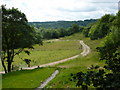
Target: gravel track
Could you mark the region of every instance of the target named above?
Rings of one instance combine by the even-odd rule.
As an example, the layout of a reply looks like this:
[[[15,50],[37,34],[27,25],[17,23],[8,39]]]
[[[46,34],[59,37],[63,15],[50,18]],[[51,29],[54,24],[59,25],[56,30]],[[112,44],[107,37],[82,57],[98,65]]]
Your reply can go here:
[[[51,75],[52,76],[47,79],[45,79],[47,80],[43,82],[40,86],[41,87],[39,87],[36,89],[34,90],[38,90],[44,88],[52,79],[56,77],[56,75],[60,72],[57,70]],[[81,44],[83,48],[83,52],[81,52],[82,57],[83,56],[85,56],[89,54],[90,52],[90,47],[85,44],[82,40],[80,40],[80,44]],[[62,60],[51,63],[46,64],[42,65],[39,65],[42,67],[54,65],[60,63],[73,59],[79,57],[80,55],[77,55],[63,60]]]
[[[66,61],[74,59],[80,56],[80,54],[73,56],[69,58],[64,59],[57,61],[45,64],[36,66],[28,67],[24,67],[21,69],[31,70],[29,69],[34,69],[40,67],[46,67],[58,64]],[[83,48],[83,52],[81,52],[81,55],[84,56],[88,55],[90,52],[90,47],[85,44],[82,40],[73,40],[75,41],[79,41],[80,42],[80,46],[81,44]],[[0,72],[0,74],[4,74],[6,72],[2,71],[4,72]],[[69,40],[60,40],[61,41],[71,41]],[[59,41],[59,40],[58,40],[58,41]]]

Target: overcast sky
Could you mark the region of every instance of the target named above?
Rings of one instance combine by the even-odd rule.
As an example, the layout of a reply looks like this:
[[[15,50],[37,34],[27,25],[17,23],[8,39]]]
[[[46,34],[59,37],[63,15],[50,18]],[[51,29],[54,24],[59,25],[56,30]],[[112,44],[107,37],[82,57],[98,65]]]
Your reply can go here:
[[[63,20],[70,21],[77,20],[94,19],[99,18],[105,14],[116,14],[118,10],[118,3],[116,3],[120,0],[0,0],[0,5],[3,4],[7,4],[5,5],[9,8],[13,7],[17,8],[23,12],[24,13],[25,13],[29,22],[34,21],[54,21]]]

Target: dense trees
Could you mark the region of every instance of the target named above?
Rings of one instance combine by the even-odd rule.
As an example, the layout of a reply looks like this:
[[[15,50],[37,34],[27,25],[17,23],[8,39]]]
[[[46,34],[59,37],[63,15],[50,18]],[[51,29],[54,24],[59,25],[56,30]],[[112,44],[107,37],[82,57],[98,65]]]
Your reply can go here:
[[[57,21],[43,22],[29,22],[30,25],[33,25],[38,28],[43,27],[41,28],[50,29],[52,28],[53,29],[66,28],[64,29],[68,28],[74,24],[76,24],[80,26],[85,26],[89,24],[90,23],[92,23],[96,21],[96,19],[88,19],[90,20],[86,20],[82,21],[83,20],[77,21]]]
[[[82,31],[85,36],[85,37],[89,37],[89,33],[91,28],[94,23],[91,23],[89,24],[85,27],[84,27]]]
[[[106,36],[111,30],[110,28],[111,24],[111,21],[112,23],[115,19],[115,16],[108,14],[104,15],[101,19],[97,20],[97,22],[93,24],[95,25],[91,25],[93,26],[87,29],[86,28],[84,32],[87,30],[89,31],[89,34],[88,35],[92,40],[102,38]],[[88,30],[88,29],[89,29],[90,30]]]
[[[17,9],[16,8],[8,9],[3,5],[1,6],[2,8],[2,60],[1,58],[2,62],[2,66],[3,66],[6,73],[11,71],[11,66],[15,55],[17,55],[23,51],[25,51],[29,56],[29,51],[24,50],[24,48],[31,48],[33,44],[38,43],[42,43],[40,42],[42,41],[38,42],[39,37],[36,36],[37,32],[33,29],[35,28],[30,27],[28,24],[25,14],[20,11]],[[16,49],[18,50],[15,50]]]
[[[79,72],[76,74],[71,74],[72,78],[71,80],[73,81],[77,81],[76,87],[77,86],[81,86],[84,90],[88,89],[88,86],[92,85],[97,88],[104,89],[109,89],[116,90],[120,89],[120,10],[116,16],[114,16],[106,15],[101,18],[97,23],[93,25],[91,30],[93,29],[95,34],[95,31],[97,31],[97,28],[101,27],[100,31],[104,33],[99,35],[103,37],[99,37],[98,31],[97,34],[95,38],[93,37],[95,39],[105,37],[104,45],[100,47],[97,47],[97,51],[98,50],[100,54],[101,60],[105,60],[106,61],[106,65],[103,67],[98,66],[94,66],[90,67],[90,68],[86,73],[80,72]],[[103,25],[106,23],[106,26]],[[104,30],[105,32],[102,31]],[[94,26],[94,30],[93,28]],[[106,71],[107,69],[107,73]],[[102,24],[99,24],[100,23]]]
[[[66,28],[55,29],[51,29],[39,28],[39,31],[42,33],[43,39],[50,39],[62,37],[71,35],[78,32],[83,32],[81,31],[85,28],[76,24],[74,24],[70,27],[65,29]]]

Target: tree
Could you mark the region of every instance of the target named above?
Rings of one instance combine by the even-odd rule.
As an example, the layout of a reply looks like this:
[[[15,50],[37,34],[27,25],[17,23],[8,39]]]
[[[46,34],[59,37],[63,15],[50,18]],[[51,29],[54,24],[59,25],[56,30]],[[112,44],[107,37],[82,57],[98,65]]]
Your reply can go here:
[[[90,24],[85,27],[84,27],[82,31],[85,36],[85,37],[89,37],[89,33],[91,26],[92,28],[93,23]]]
[[[43,45],[42,39],[43,37],[41,33],[42,33],[42,32],[38,30],[38,29],[33,27],[35,31],[34,34],[34,40],[35,44]]]
[[[58,30],[57,29],[53,29],[55,30],[52,30],[52,38],[59,38],[60,34]]]
[[[79,32],[79,25],[77,24],[73,24],[71,28],[71,32],[72,34],[75,33]]]
[[[30,64],[31,60],[29,59],[24,59],[25,63],[29,66],[27,67],[30,67]]]
[[[86,73],[82,72],[81,71],[76,74],[71,74],[72,78],[71,80],[73,81],[77,81],[77,82],[76,86],[81,87],[86,90],[88,89],[88,86],[92,86],[91,85],[97,88],[104,90],[104,89],[107,90],[119,90],[120,88],[120,10],[115,18],[117,18],[109,24],[113,25],[108,27],[111,29],[111,32],[106,36],[103,46],[99,47],[97,47],[97,49],[100,55],[100,59],[106,61],[106,65],[103,67],[97,66],[93,66],[93,64]]]
[[[9,9],[6,8],[5,5],[0,6],[2,7],[2,26],[3,24],[2,29],[2,60],[1,58],[2,62],[2,65],[5,71],[5,73],[10,72],[11,72],[11,66],[14,59],[14,55],[15,56],[19,54],[23,51],[25,51],[29,56],[29,51],[26,52],[25,48],[31,48],[34,43],[34,32],[33,28],[31,28],[28,24],[25,14],[20,11],[19,10],[15,8]],[[16,49],[18,50],[15,50]]]
[[[46,39],[51,39],[52,38],[52,34],[51,30],[47,29],[43,31],[43,38]]]
[[[60,34],[60,38],[61,37],[67,36],[67,32],[65,28],[61,28],[59,30]]]
[[[105,15],[100,19],[92,26],[90,30],[89,35],[92,40],[102,38],[106,36],[111,30],[110,31],[110,27],[112,23],[110,22],[113,22],[115,18],[115,16],[107,14]]]

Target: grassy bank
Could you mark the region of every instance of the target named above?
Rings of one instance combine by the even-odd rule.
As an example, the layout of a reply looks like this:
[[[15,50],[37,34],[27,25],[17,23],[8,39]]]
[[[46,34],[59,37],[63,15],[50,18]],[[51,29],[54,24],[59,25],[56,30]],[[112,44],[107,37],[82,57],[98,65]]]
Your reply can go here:
[[[42,82],[47,79],[50,75],[51,77],[51,74],[56,70],[53,68],[39,68],[41,69],[27,70],[13,72],[3,75],[2,86],[4,88],[36,88],[40,86],[41,82]]]

